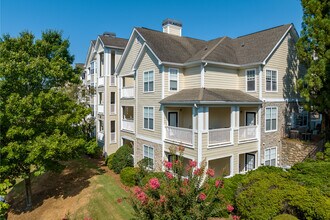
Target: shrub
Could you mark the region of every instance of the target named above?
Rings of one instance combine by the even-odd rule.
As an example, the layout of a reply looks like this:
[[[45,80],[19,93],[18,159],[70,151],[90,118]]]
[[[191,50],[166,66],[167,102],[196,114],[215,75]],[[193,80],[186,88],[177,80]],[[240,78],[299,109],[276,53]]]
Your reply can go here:
[[[329,174],[330,166],[330,162],[324,161],[314,161],[312,162],[305,162],[299,163],[293,166],[289,171],[291,178],[292,179],[306,186],[311,187],[315,187],[321,190],[322,193],[329,197],[330,197],[330,178]]]
[[[191,160],[188,167],[183,166],[183,148],[179,148],[179,155],[175,161],[171,162],[165,162],[166,172],[162,176],[162,180],[156,177],[150,178],[144,187],[136,187],[131,198],[132,204],[136,215],[136,219],[208,219],[208,217],[214,216],[218,213],[217,206],[219,198],[217,195],[222,185],[222,181],[218,180],[212,184],[207,180],[212,179],[214,172],[213,170],[206,171],[203,163],[200,168],[196,167],[197,163]],[[184,170],[187,169],[187,176],[183,177]],[[176,156],[176,152],[172,149],[171,154]],[[147,175],[145,179],[152,175],[156,173],[152,173]],[[228,209],[228,213],[233,209]],[[202,181],[206,178],[205,182]]]
[[[243,218],[250,219],[269,219],[274,217],[281,213],[292,213],[300,219],[328,219],[327,207],[329,207],[329,199],[322,195],[320,191],[316,189],[309,189],[290,179],[288,174],[285,172],[279,172],[275,170],[272,172],[268,172],[264,169],[254,171],[248,174],[242,181],[242,185],[238,188],[236,202],[237,207]]]
[[[294,216],[289,214],[282,214],[280,215],[279,215],[273,218],[272,220],[297,220],[299,219]]]
[[[99,146],[98,146],[97,142],[93,140],[94,141],[90,141],[87,143],[86,150],[86,154],[92,158],[101,158],[102,154],[102,148]]]
[[[128,145],[124,145],[118,149],[114,155],[112,161],[112,169],[113,169],[115,173],[119,174],[123,168],[128,167],[133,167],[132,147]]]
[[[120,173],[120,178],[122,183],[127,186],[133,186],[137,184],[137,175],[139,171],[139,169],[138,168],[130,167],[126,167],[122,169]]]
[[[110,155],[106,157],[105,163],[111,171],[112,169],[112,164],[113,158],[115,154],[115,153],[111,154]]]
[[[230,178],[226,178],[222,181],[224,181],[224,187],[220,192],[221,195],[223,195],[223,199],[227,202],[232,203],[230,204],[235,204],[235,197],[237,188],[240,186],[242,181],[245,176],[245,175],[240,174],[236,174],[236,175]]]

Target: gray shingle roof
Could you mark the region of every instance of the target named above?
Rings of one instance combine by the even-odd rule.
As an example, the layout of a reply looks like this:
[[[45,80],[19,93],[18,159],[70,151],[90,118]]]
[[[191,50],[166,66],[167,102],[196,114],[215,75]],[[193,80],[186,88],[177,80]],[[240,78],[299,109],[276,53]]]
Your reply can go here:
[[[143,37],[161,61],[166,62],[183,63],[202,60],[218,62],[241,65],[251,63],[256,63],[264,61],[265,59],[288,29],[291,24],[287,24],[239,37],[234,39],[227,37],[222,37],[208,41],[201,40],[185,37],[176,36],[161,32],[144,28],[135,28]]]
[[[172,95],[167,97],[160,101],[161,104],[175,104],[179,103],[184,104],[211,104],[212,102],[215,104],[224,103],[222,104],[239,103],[254,104],[259,103],[263,103],[259,99],[254,97],[239,90],[228,89],[206,88],[196,88],[192,89],[185,89],[178,92]]]
[[[113,47],[125,49],[126,46],[128,42],[128,40],[123,38],[112,37],[105,35],[101,35],[99,36],[104,45],[108,47]]]
[[[148,44],[156,54],[161,61],[180,63],[184,63],[185,62],[203,48],[204,48],[207,43],[206,41],[185,37],[176,36],[161,32],[144,28],[135,28],[141,34]]]

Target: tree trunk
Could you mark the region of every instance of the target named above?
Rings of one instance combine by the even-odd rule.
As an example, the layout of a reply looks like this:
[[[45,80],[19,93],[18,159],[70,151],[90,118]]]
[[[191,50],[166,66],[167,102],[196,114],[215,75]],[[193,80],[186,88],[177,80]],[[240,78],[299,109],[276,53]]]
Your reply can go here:
[[[26,207],[29,211],[32,207],[32,197],[31,180],[31,174],[30,171],[25,179],[24,178],[25,186],[26,202]]]

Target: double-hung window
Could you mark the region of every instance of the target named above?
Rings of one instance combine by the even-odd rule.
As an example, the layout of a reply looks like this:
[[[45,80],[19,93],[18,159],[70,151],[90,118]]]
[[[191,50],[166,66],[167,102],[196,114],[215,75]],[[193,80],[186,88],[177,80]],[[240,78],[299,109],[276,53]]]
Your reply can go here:
[[[143,76],[144,88],[144,92],[153,92],[154,90],[154,72],[152,71],[147,71],[145,72],[144,72]]]
[[[264,164],[267,166],[276,166],[276,147],[272,148],[265,149]]]
[[[277,71],[275,70],[266,70],[266,91],[276,92],[277,90]]]
[[[152,129],[154,129],[154,108],[152,107],[144,107],[144,129],[154,130]]]
[[[277,129],[277,114],[278,116],[277,111],[278,111],[277,107],[266,107],[266,118],[265,116],[266,122],[266,131],[276,131]]]
[[[93,75],[95,70],[95,65],[94,67],[95,63],[95,62],[92,61],[90,64],[90,74]]]
[[[152,147],[146,146],[148,145],[142,145],[144,146],[143,153],[143,158],[147,160],[147,164],[149,169],[153,169],[154,167],[154,148]]]
[[[178,89],[178,69],[174,69],[170,68],[169,71],[169,90],[172,91],[177,91]]]
[[[255,70],[247,70],[246,73],[246,78],[247,82],[246,83],[247,87],[247,91],[255,91],[256,89],[256,85]]]

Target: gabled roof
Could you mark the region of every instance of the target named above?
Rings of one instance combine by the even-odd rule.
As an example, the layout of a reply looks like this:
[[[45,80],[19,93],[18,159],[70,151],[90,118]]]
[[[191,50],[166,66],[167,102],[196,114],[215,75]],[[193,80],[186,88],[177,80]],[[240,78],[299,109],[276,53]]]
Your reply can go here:
[[[167,97],[160,101],[161,104],[231,104],[235,103],[248,104],[261,104],[262,102],[261,100],[243,92],[239,90],[228,89],[206,88],[194,88],[192,89],[185,89]]]
[[[112,47],[121,49],[125,49],[125,48],[127,44],[128,40],[123,38],[113,37],[106,35],[99,35],[99,37],[105,47]]]
[[[180,63],[184,63],[186,61],[200,50],[205,47],[207,42],[205,41],[192,38],[176,36],[161,32],[145,28],[136,28],[137,32],[145,39],[147,43],[153,51],[161,61]]]
[[[285,35],[286,35],[293,25],[291,24],[287,24],[243,36],[234,39],[227,37],[222,37],[208,41],[201,40],[187,37],[181,37],[145,28],[136,28],[137,32],[144,38],[151,49],[162,62],[167,62],[183,64],[196,61],[209,61],[237,65],[242,65],[254,63],[261,63],[265,61]]]

